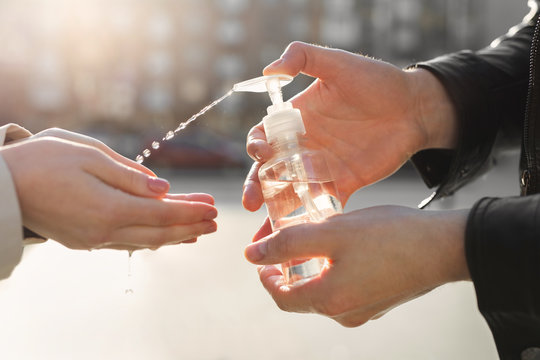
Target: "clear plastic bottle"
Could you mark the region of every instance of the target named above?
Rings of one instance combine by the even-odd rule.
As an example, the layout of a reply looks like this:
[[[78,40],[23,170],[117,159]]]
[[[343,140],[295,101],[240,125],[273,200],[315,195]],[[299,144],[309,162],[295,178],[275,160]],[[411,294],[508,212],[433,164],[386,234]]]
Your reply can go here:
[[[274,104],[268,108],[268,115],[264,117],[263,122],[267,139],[273,150],[273,157],[261,166],[258,173],[269,217],[274,231],[292,225],[309,222],[317,222],[335,214],[342,213],[342,207],[338,197],[338,192],[333,178],[329,170],[324,154],[318,150],[309,149],[304,146],[305,130],[300,110],[294,108],[290,102],[283,102],[281,94],[281,82],[271,77],[266,83],[267,89]],[[298,259],[282,264],[282,271],[286,280],[290,284],[301,284],[320,274],[327,260],[323,258]]]

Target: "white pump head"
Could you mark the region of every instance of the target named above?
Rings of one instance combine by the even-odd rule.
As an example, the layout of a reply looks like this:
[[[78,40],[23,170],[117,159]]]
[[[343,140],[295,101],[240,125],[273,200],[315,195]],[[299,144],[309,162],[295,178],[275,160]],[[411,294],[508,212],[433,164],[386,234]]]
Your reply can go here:
[[[290,102],[283,102],[281,87],[290,83],[294,79],[290,75],[277,75],[263,76],[238,83],[233,86],[233,91],[258,92],[262,92],[267,91],[273,104],[267,108],[268,115],[264,117],[263,121],[266,135],[269,142],[281,138],[295,138],[298,133],[302,134],[306,132],[301,115],[299,110],[294,108]]]
[[[269,91],[266,85],[270,82],[274,84],[280,89],[284,86],[290,83],[293,79],[293,77],[288,75],[281,74],[279,75],[275,75],[263,76],[251,79],[238,83],[234,84],[233,91],[238,92],[264,92]]]

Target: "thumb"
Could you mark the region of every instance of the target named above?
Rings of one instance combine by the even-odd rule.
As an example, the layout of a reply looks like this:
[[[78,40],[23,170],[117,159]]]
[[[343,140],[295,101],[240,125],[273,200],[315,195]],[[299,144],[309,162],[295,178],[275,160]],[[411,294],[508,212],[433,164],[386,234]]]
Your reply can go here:
[[[247,260],[255,264],[264,265],[276,264],[299,258],[324,257],[331,258],[336,244],[329,232],[324,230],[323,223],[309,223],[289,227],[279,230],[247,246],[245,250],[245,256]]]
[[[340,50],[332,49],[309,44],[303,42],[295,41],[288,45],[288,46],[280,58],[269,65],[263,70],[263,75],[284,74],[295,76],[302,73],[312,77],[319,78],[323,80],[334,76],[339,68],[340,59],[338,55],[344,52]]]
[[[88,167],[87,171],[108,185],[122,191],[133,195],[145,197],[160,197],[165,195],[169,190],[170,186],[168,181],[164,179],[152,176],[139,170],[119,162],[101,152]]]

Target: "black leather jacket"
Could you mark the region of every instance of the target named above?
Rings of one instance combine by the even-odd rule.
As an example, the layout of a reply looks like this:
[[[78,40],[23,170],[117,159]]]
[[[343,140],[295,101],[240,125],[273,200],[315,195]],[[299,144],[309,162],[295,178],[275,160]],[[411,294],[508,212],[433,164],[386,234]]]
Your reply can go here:
[[[537,350],[540,355],[540,193],[540,152],[540,56],[538,50],[540,39],[536,25],[538,19],[540,0],[529,0],[531,11],[522,23],[488,47],[479,51],[463,51],[443,56],[417,65],[432,72],[445,87],[456,108],[460,125],[458,147],[454,150],[425,150],[414,155],[412,161],[429,187],[438,187],[430,200],[450,195],[488,168],[497,151],[507,146],[521,146],[522,152],[519,179],[523,196],[504,198],[485,198],[478,201],[471,210],[467,224],[465,244],[467,261],[476,292],[479,309],[490,327],[501,359],[526,359]]]

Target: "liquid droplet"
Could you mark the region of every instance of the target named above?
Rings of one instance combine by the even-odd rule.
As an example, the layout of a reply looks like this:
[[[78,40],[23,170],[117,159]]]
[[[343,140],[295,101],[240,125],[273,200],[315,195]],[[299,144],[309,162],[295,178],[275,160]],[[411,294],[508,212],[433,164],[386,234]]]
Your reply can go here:
[[[169,140],[173,138],[175,135],[174,131],[171,131],[167,132],[167,133],[164,138],[165,140]]]
[[[190,123],[194,121],[200,116],[204,114],[212,108],[228,97],[232,94],[234,90],[232,89],[225,94],[223,96],[206,106],[197,113],[193,115],[186,121],[182,123],[173,131],[168,131],[162,139],[163,141],[170,140],[175,137],[176,133],[181,131],[185,129]],[[142,154],[137,156],[136,160],[139,164],[143,162],[144,158],[148,158],[151,154],[151,152],[149,149],[145,149]],[[160,148],[160,144],[158,141],[155,141],[151,144],[151,148],[156,149]]]
[[[128,261],[127,268],[128,266],[127,273],[127,285],[125,289],[125,294],[132,294],[134,293],[132,285],[132,258],[133,250],[128,250]]]

